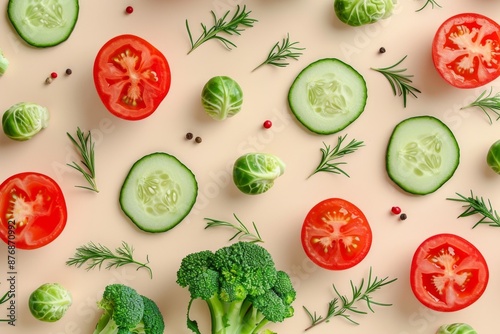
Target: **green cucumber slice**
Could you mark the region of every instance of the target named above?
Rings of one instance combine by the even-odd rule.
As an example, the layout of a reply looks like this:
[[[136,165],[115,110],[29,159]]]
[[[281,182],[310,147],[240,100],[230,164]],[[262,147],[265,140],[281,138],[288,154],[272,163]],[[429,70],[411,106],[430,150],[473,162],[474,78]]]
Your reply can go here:
[[[57,45],[67,40],[73,31],[77,21],[79,12],[79,4],[78,0],[9,0],[7,11],[8,17],[13,26],[21,38],[29,44],[33,46],[43,48]]]
[[[288,101],[292,112],[300,123],[314,133],[324,135],[336,133],[344,129],[358,118],[364,111],[367,99],[367,87],[364,78],[351,66],[335,58],[324,58],[311,63],[300,72],[290,87],[288,95]]]
[[[175,157],[169,154],[161,152],[156,152],[145,156],[134,163],[125,179],[120,192],[119,202],[122,210],[138,228],[144,231],[154,233],[164,232],[176,226],[189,214],[196,201],[198,190],[198,185],[194,173]]]
[[[431,193],[437,190],[453,176],[459,164],[460,156],[460,148],[452,131],[440,120],[432,116],[415,116],[402,121],[395,127],[389,140],[386,155],[386,169],[389,176],[400,188],[411,194],[424,195]]]

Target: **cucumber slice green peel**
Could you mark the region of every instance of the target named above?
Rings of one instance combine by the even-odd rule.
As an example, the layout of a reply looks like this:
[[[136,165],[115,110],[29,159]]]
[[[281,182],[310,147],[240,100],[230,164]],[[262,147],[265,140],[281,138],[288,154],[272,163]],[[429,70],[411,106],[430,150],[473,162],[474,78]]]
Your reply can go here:
[[[30,45],[41,48],[55,46],[67,40],[73,31],[77,21],[79,12],[79,4],[78,0],[9,0],[7,11],[8,17],[14,28],[21,38]]]
[[[425,195],[436,191],[452,177],[458,167],[460,158],[460,148],[452,131],[440,120],[432,116],[417,116],[406,119],[396,125],[389,140],[386,155],[386,169],[390,179],[406,192],[418,195]]]
[[[198,190],[198,185],[194,173],[175,157],[169,154],[161,152],[156,152],[143,157],[133,164],[121,188],[119,200],[122,211],[140,229],[147,232],[158,233],[167,231],[179,224],[190,212],[196,201]]]
[[[324,58],[311,63],[300,72],[289,89],[288,98],[290,109],[300,123],[314,133],[324,135],[336,133],[344,129],[358,118],[365,109],[367,98],[367,87],[364,78],[354,68],[338,59],[334,58]]]

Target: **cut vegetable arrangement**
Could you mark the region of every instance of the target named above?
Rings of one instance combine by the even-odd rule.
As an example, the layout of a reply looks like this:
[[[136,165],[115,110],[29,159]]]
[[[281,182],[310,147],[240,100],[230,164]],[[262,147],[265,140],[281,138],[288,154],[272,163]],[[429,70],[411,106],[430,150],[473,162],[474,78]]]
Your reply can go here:
[[[292,112],[300,123],[314,133],[325,135],[341,131],[357,119],[364,111],[367,99],[367,89],[365,80],[354,68],[338,59],[334,58],[324,58],[310,64],[300,72],[290,87],[288,95],[288,101]]]
[[[186,166],[173,156],[162,152],[157,152],[145,156],[138,160],[131,168],[122,186],[119,199],[120,204],[123,211],[137,227],[144,231],[154,233],[164,232],[176,226],[188,215],[197,200],[198,186],[195,176]]]
[[[394,129],[390,137],[386,153],[386,168],[389,176],[400,188],[409,193],[421,195],[425,195],[434,192],[451,178],[459,165],[460,155],[460,149],[455,137],[452,132],[443,122],[432,116],[415,116],[402,121]]]

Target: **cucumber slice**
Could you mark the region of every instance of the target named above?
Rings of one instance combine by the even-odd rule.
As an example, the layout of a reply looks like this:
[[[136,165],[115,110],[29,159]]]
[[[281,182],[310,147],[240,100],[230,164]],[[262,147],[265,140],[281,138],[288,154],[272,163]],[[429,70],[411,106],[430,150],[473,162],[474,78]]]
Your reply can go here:
[[[389,176],[400,188],[411,194],[424,195],[434,192],[451,178],[459,165],[460,151],[457,141],[451,130],[440,120],[432,116],[417,116],[406,119],[397,124],[393,131],[389,141],[386,153],[386,169]]]
[[[367,87],[364,78],[351,66],[335,58],[326,58],[315,61],[302,70],[291,85],[288,95],[288,101],[292,112],[300,123],[314,133],[324,135],[331,134],[341,131],[357,119],[365,109],[367,98]]]
[[[156,152],[143,157],[133,164],[122,186],[119,199],[120,205],[123,211],[139,229],[148,232],[155,233],[164,232],[176,226],[188,215],[196,201],[198,190],[198,185],[194,174],[174,156],[161,152]]]
[[[7,11],[8,17],[13,26],[22,39],[32,46],[43,48],[57,45],[67,40],[73,31],[77,21],[79,12],[79,4],[78,0],[9,0]]]

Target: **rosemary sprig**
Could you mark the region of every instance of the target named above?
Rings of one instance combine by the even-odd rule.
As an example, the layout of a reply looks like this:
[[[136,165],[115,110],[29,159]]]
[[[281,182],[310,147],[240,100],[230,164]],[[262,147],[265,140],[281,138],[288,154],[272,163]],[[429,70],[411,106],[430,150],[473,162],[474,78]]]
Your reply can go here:
[[[433,10],[435,7],[436,6],[440,8],[441,8],[441,5],[435,0],[426,0],[425,4],[419,9],[415,11],[418,12],[422,11],[425,8],[430,4],[432,7]]]
[[[360,147],[364,146],[364,141],[358,141],[355,139],[351,140],[346,146],[342,147],[342,143],[343,143],[347,135],[346,135],[338,137],[337,144],[332,148],[328,145],[323,142],[324,148],[320,148],[322,155],[321,160],[315,170],[310,174],[308,178],[315,174],[319,172],[327,172],[337,174],[343,174],[348,177],[350,176],[341,168],[338,166],[346,164],[345,162],[334,162],[334,161],[343,157],[348,154],[355,152]]]
[[[245,30],[245,27],[253,27],[253,25],[257,20],[249,17],[250,11],[246,11],[246,5],[241,8],[238,4],[235,11],[229,21],[225,21],[230,13],[229,9],[222,17],[218,18],[214,11],[211,11],[214,23],[212,27],[208,29],[205,24],[201,23],[202,33],[195,42],[193,39],[187,19],[186,22],[186,27],[191,45],[191,48],[188,53],[189,54],[198,47],[207,41],[213,39],[218,40],[229,50],[237,46],[227,38],[220,35],[222,33],[230,35],[241,35],[241,32]]]
[[[229,227],[237,231],[229,240],[230,242],[238,236],[238,240],[245,239],[250,242],[255,243],[260,242],[264,242],[259,232],[255,223],[253,221],[252,223],[255,233],[250,232],[250,231],[246,226],[234,213],[233,216],[237,220],[238,224],[233,223],[219,220],[210,218],[204,218],[207,222],[205,229],[212,227],[222,226],[225,227]]]
[[[455,194],[459,197],[457,198],[447,198],[447,200],[455,201],[465,203],[462,207],[466,208],[464,212],[459,215],[458,218],[466,217],[474,215],[478,215],[483,216],[471,227],[474,228],[481,224],[485,224],[496,227],[500,227],[500,217],[496,210],[494,210],[491,203],[489,199],[488,199],[486,204],[485,200],[481,197],[475,196],[471,189],[470,196],[467,197],[458,193]]]
[[[67,165],[73,168],[82,174],[89,184],[89,186],[75,186],[77,187],[90,190],[95,192],[99,192],[95,179],[96,175],[95,170],[95,157],[94,148],[95,144],[92,140],[91,132],[89,130],[86,136],[78,126],[77,131],[77,140],[71,134],[67,133],[67,135],[78,150],[82,158],[81,163],[83,167],[75,162]]]
[[[488,112],[489,111],[493,112],[497,116],[496,120],[498,121],[500,118],[500,92],[494,93],[496,94],[492,96],[493,88],[492,86],[487,96],[486,94],[488,92],[486,90],[481,93],[476,100],[468,105],[461,108],[461,110],[468,108],[475,107],[479,107],[487,116],[489,120],[490,124],[492,124],[492,119]]]
[[[147,269],[151,278],[152,278],[152,269],[148,266],[149,262],[148,256],[146,256],[146,262],[142,263],[137,261],[133,258],[134,248],[126,242],[122,241],[122,246],[115,249],[115,254],[107,247],[98,243],[91,242],[77,248],[74,256],[66,261],[66,265],[80,267],[84,264],[87,264],[86,270],[88,271],[96,268],[101,269],[102,265],[107,262],[105,269],[117,268],[129,264],[134,264],[138,266],[137,270],[143,268]]]
[[[402,63],[406,58],[408,56],[404,56],[403,58],[393,65],[388,67],[382,68],[370,68],[373,70],[378,72],[382,74],[386,77],[390,84],[394,95],[403,96],[403,104],[405,108],[407,104],[407,95],[410,94],[417,99],[416,93],[421,93],[420,90],[411,85],[413,75],[403,74],[407,69],[406,68],[398,69],[395,68]]]
[[[372,305],[383,306],[391,306],[392,304],[381,303],[373,300],[370,294],[383,287],[397,280],[396,278],[390,280],[386,277],[382,279],[379,279],[375,276],[372,281],[372,268],[370,268],[366,288],[364,285],[365,282],[363,278],[358,286],[355,286],[352,281],[350,281],[351,289],[351,296],[350,300],[347,296],[340,294],[334,284],[333,288],[337,296],[329,302],[327,312],[325,316],[317,315],[317,312],[312,312],[304,306],[302,306],[309,317],[311,324],[304,330],[307,331],[320,324],[328,322],[335,317],[341,317],[358,326],[359,323],[352,319],[350,314],[346,312],[349,312],[362,315],[368,313],[357,308],[355,304],[360,301],[364,301],[371,312],[374,313]]]
[[[297,60],[302,54],[302,52],[299,52],[306,49],[295,46],[299,43],[297,42],[290,42],[289,35],[288,33],[286,37],[281,42],[281,44],[278,42],[275,44],[269,53],[266,60],[253,69],[252,72],[261,67],[267,64],[272,65],[279,67],[285,67],[289,65],[289,62],[286,62],[286,59],[292,59]]]
[[[4,294],[4,295],[0,297],[0,304],[3,304],[10,300],[14,295],[12,294],[10,290]],[[0,319],[0,322],[7,322],[15,320],[16,319]]]

